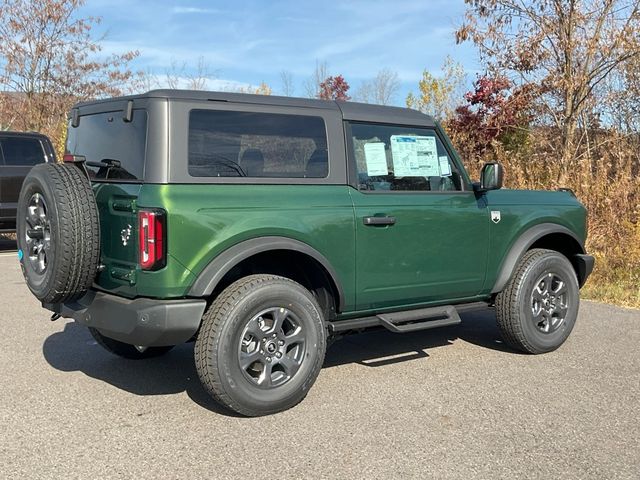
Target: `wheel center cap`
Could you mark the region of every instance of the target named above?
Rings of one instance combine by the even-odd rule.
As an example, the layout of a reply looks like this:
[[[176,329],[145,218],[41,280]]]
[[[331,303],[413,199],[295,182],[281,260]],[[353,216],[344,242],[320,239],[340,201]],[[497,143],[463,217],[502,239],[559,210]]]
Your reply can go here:
[[[267,343],[266,347],[266,351],[271,354],[275,353],[277,351],[277,347],[276,343],[271,341],[272,342]]]

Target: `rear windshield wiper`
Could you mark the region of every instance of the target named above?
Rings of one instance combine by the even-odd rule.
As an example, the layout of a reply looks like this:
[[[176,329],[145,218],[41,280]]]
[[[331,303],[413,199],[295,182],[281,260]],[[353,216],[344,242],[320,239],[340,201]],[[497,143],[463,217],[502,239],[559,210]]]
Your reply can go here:
[[[121,168],[121,163],[119,160],[109,159],[104,159],[99,162],[86,161],[85,164],[89,166],[100,168],[108,167],[109,168]]]
[[[121,162],[119,160],[111,159],[103,159],[99,162],[94,162],[88,161],[84,163],[88,166],[99,168],[99,170],[96,175],[96,178],[102,178],[107,179],[111,178],[122,179],[138,179],[121,166]],[[110,175],[112,168],[114,171],[114,175],[110,177]]]

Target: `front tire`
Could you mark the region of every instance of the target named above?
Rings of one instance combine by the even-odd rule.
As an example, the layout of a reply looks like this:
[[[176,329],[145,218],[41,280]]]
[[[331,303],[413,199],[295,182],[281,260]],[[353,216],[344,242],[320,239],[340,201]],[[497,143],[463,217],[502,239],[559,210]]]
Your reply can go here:
[[[497,322],[505,342],[515,349],[528,353],[536,354],[550,352],[561,346],[569,336],[575,324],[579,307],[579,288],[576,274],[571,264],[565,256],[557,252],[543,249],[532,249],[523,256],[513,276],[503,291],[497,295],[495,304]]]
[[[320,307],[311,293],[299,284],[287,278],[271,275],[251,275],[235,282],[222,292],[205,312],[194,350],[196,367],[200,379],[207,392],[220,404],[233,411],[246,416],[260,416],[282,411],[294,406],[304,399],[320,372],[326,349],[326,332]]]

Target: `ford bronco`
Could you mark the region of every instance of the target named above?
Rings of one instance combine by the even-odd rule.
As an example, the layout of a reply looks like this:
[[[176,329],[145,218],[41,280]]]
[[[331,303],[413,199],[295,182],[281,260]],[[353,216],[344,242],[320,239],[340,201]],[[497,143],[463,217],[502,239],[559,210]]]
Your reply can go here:
[[[506,344],[523,352],[540,353],[555,350],[567,339],[577,319],[580,289],[593,269],[594,258],[585,253],[586,210],[571,191],[519,191],[502,189],[503,168],[497,163],[486,164],[479,183],[473,183],[443,129],[431,117],[410,109],[354,103],[228,93],[158,90],[144,94],[77,104],[70,113],[64,163],[35,166],[21,189],[18,220],[18,254],[29,289],[54,316],[70,318],[88,327],[98,343],[114,354],[137,360],[163,354],[178,344],[194,340],[195,367],[204,387],[215,400],[231,410],[251,417],[290,409],[304,398],[321,370],[328,339],[375,326],[402,334],[459,323],[459,309],[481,302],[493,307]]]

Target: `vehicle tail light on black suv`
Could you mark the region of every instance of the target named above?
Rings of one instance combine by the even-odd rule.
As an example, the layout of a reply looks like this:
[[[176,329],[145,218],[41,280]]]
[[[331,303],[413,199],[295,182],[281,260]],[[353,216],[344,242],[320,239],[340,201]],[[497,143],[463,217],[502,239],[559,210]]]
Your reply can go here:
[[[164,267],[166,263],[166,215],[164,211],[158,210],[141,210],[138,214],[139,242],[139,261],[140,267],[144,270],[157,270]]]

